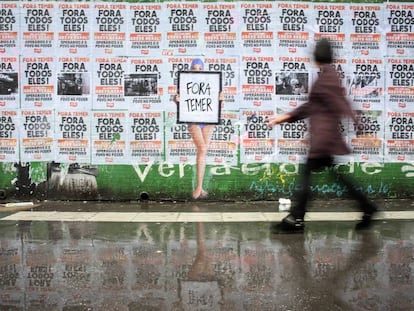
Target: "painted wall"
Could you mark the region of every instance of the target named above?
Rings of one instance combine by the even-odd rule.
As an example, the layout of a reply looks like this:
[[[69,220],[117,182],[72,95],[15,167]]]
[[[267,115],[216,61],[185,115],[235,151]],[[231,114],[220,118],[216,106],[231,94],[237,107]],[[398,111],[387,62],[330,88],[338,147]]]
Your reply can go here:
[[[139,49],[122,40],[123,48],[103,49],[91,46],[93,53],[82,55],[83,51],[61,50],[63,57],[81,57],[82,71],[64,70],[67,59],[58,57],[50,62],[41,58],[55,57],[49,48],[38,49],[26,46],[24,33],[29,31],[23,15],[38,7],[23,8],[24,1],[2,1],[4,17],[19,16],[22,39],[15,39],[25,47],[5,48],[0,56],[3,65],[0,72],[3,76],[0,112],[4,129],[0,127],[0,201],[14,199],[131,200],[146,198],[157,200],[185,200],[193,198],[215,200],[270,200],[291,196],[300,185],[299,172],[306,155],[306,123],[296,123],[296,130],[280,127],[273,131],[265,127],[265,116],[284,112],[306,101],[309,88],[317,72],[306,56],[314,41],[326,27],[322,22],[318,31],[303,25],[304,42],[285,49],[282,42],[272,41],[270,49],[264,46],[250,46],[243,50],[225,47],[201,50],[208,36],[196,41],[199,48],[175,48],[168,38],[168,47]],[[412,78],[400,75],[410,75],[414,55],[412,46],[413,2],[372,3],[378,6],[352,7],[352,12],[364,11],[363,17],[354,14],[355,22],[388,23],[389,29],[348,28],[344,30],[334,27],[331,34],[338,38],[359,32],[360,43],[373,32],[380,37],[373,36],[372,49],[358,48],[350,38],[337,45],[342,78],[350,99],[354,101],[363,128],[356,128],[349,122],[343,124],[345,138],[354,151],[353,156],[341,160],[336,169],[342,173],[352,175],[364,191],[374,198],[405,198],[413,196],[414,159]],[[202,58],[210,69],[221,63],[226,68],[236,62],[232,72],[238,77],[223,76],[224,104],[220,124],[209,130],[208,157],[197,161],[194,134],[188,124],[176,124],[176,76],[179,68],[189,68],[189,62],[196,56]],[[31,75],[45,70],[33,70],[33,65],[44,61],[48,67],[53,65],[51,93],[43,103],[28,91],[36,82]],[[314,174],[313,193],[318,198],[347,198],[347,191],[325,172]],[[103,83],[119,81],[98,79],[93,75],[116,74],[119,67],[129,70],[122,83],[125,101],[104,102]],[[301,31],[293,28],[291,9],[287,1],[278,6],[272,1],[273,6],[270,21],[279,20],[286,24],[268,23],[281,36],[283,31]],[[98,132],[99,125],[110,121],[102,115],[119,114],[112,121],[131,130],[126,134]],[[301,19],[330,20],[323,12],[339,10],[337,14],[341,15],[341,6],[331,10],[328,4],[319,3],[321,16],[315,16],[311,5],[305,9]],[[278,89],[279,83],[289,75],[291,84],[295,81],[308,84],[300,91],[287,94]],[[50,131],[35,132],[42,136],[35,144],[43,146],[43,152],[35,155],[28,151],[35,127],[50,126]],[[65,129],[78,124],[67,122],[69,117],[80,116],[89,122],[71,138]],[[87,154],[66,154],[64,149],[86,143]],[[99,146],[105,145],[116,146],[117,152],[110,157],[99,155]],[[137,125],[146,120],[159,129],[156,135],[148,128],[139,134]],[[269,69],[273,80],[257,76],[257,70],[251,65]],[[70,2],[51,2],[57,11],[72,8]],[[54,33],[65,33],[63,20],[52,23]],[[199,13],[215,15],[214,7],[203,6],[198,2]],[[146,91],[139,88],[143,82],[158,83],[157,89]],[[173,154],[172,147],[176,143],[184,145],[184,156]],[[244,2],[243,7],[252,14],[259,2]],[[220,28],[202,27],[195,30],[203,36]],[[117,56],[107,71],[94,68],[106,68],[104,57]],[[151,14],[162,14],[162,21],[169,21],[164,11],[155,6]],[[375,138],[375,144],[356,137],[356,132]],[[10,29],[2,29],[0,40],[10,40]],[[158,29],[148,28],[149,32],[156,33],[169,28],[161,25]],[[178,2],[173,2],[174,15],[182,9]],[[150,150],[145,156],[138,156],[131,151]],[[72,83],[82,83],[82,89],[67,88]],[[93,20],[91,31],[103,31]],[[106,5],[86,1],[93,7],[97,5],[104,10]],[[302,7],[320,2],[299,2]],[[391,18],[378,18],[377,14],[390,14]],[[161,66],[156,70],[150,64],[153,60]],[[197,174],[205,166],[205,173],[197,180]],[[256,36],[253,22],[247,27]],[[135,73],[131,68],[138,64],[143,65]],[[226,9],[230,16],[239,8]],[[153,72],[140,71],[143,67],[152,68]],[[331,22],[337,23],[341,18],[333,16]],[[146,8],[135,6],[136,13]],[[286,61],[287,55],[292,55],[293,61]],[[131,29],[121,30],[131,36]],[[170,27],[184,27],[178,22],[173,26]],[[147,113],[158,114],[151,119]],[[249,146],[253,148],[253,154],[248,153]],[[246,15],[245,21],[255,17]],[[18,5],[8,12],[13,3]],[[238,41],[249,40],[241,36]],[[259,60],[260,55],[270,56]],[[272,89],[268,95],[265,89]]]

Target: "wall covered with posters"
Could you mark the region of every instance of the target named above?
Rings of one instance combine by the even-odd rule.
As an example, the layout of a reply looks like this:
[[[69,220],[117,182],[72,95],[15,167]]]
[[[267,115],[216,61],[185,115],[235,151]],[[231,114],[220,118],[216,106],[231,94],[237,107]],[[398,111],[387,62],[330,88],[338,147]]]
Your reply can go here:
[[[318,73],[311,56],[315,41],[322,37],[329,37],[335,48],[335,66],[343,83],[344,91],[357,112],[359,125],[344,119],[340,126],[353,154],[339,159],[337,167],[342,173],[355,175],[364,191],[375,197],[405,197],[413,195],[414,159],[414,4],[409,2],[364,3],[300,2],[129,2],[44,2],[2,1],[0,7],[0,198],[17,197],[88,199],[136,199],[144,192],[154,199],[206,198],[211,199],[274,199],[291,195],[298,186],[298,170],[306,157],[308,125],[306,120],[269,128],[265,120],[270,116],[288,111],[307,101],[310,88]],[[220,72],[223,100],[219,110],[219,123],[193,126],[178,121],[176,97],[181,72],[190,70],[190,64],[196,57],[202,60],[206,72]],[[317,196],[346,198],[346,190],[323,172],[316,175],[313,190]],[[204,102],[219,98],[187,99],[189,110],[203,116],[210,106]],[[211,94],[209,81],[199,81],[190,90],[207,97]]]

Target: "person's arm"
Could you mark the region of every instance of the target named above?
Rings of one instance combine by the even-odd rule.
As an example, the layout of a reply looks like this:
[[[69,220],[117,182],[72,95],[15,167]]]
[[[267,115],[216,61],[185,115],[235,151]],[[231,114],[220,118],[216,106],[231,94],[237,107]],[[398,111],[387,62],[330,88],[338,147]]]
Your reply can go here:
[[[288,113],[285,114],[272,116],[273,117],[268,118],[268,124],[271,126],[286,122],[288,122],[292,116]]]

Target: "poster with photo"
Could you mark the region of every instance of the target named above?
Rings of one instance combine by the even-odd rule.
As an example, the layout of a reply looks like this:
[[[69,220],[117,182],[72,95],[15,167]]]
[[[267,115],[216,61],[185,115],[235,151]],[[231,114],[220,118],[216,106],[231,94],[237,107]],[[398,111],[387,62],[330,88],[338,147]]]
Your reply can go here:
[[[384,132],[384,125],[385,123],[383,110],[367,110],[356,110],[357,124],[352,124],[349,135],[349,143],[355,162],[383,162]]]
[[[129,146],[128,150],[129,154],[128,158],[131,160],[131,163],[136,164],[159,163],[163,161],[164,155],[164,122],[163,111],[140,111],[136,110],[128,112],[128,123],[130,127],[128,142]]]
[[[240,109],[240,163],[262,163],[275,162],[275,133],[268,124],[267,119],[275,114],[274,110],[256,109]]]
[[[1,109],[0,112],[0,162],[19,162],[19,131],[20,125],[18,112],[15,110],[5,110]]]
[[[229,110],[239,109],[241,103],[239,97],[240,86],[239,81],[239,56],[217,56],[215,57],[205,57],[205,67],[207,71],[221,72],[222,80],[222,90],[224,97],[224,103],[222,108]]]
[[[392,2],[384,3],[385,8],[384,17],[385,23],[387,56],[393,57],[397,56],[412,57],[414,56],[414,4],[409,2],[405,3]]]
[[[385,60],[382,58],[352,58],[350,62],[350,79],[347,94],[353,101],[358,109],[371,109],[382,110],[384,103],[383,99],[385,83]]]
[[[392,111],[412,110],[414,106],[414,58],[401,58],[393,57],[391,58],[386,58],[386,77],[385,81],[386,89],[386,98],[385,102],[388,108]]]
[[[385,137],[384,160],[387,162],[410,162],[414,161],[414,113],[411,106],[411,111],[396,111],[386,110]]]
[[[276,48],[278,55],[309,55],[311,39],[313,35],[310,23],[312,20],[312,10],[311,3],[301,2],[277,2],[275,10],[278,23],[276,23]]]
[[[276,4],[275,2],[270,2],[257,1],[253,2],[238,2],[240,13],[240,17],[241,23],[239,27],[239,31],[241,35],[241,50],[244,55],[273,55],[276,49],[275,45],[274,34],[276,30],[277,16],[275,8]]]
[[[84,3],[68,2],[59,2],[57,8],[57,29],[54,30],[57,32],[57,40],[56,47],[59,52],[59,55],[65,55],[86,56],[90,57],[92,40],[91,39],[92,12],[90,3],[82,2]]]
[[[286,163],[304,163],[308,152],[309,128],[308,120],[304,119],[289,123],[282,123],[274,126],[276,138],[275,150],[277,162]],[[275,114],[280,115],[286,113],[292,109],[288,109],[278,108]]]
[[[92,81],[94,88],[93,109],[127,109],[128,107],[124,93],[124,75],[127,70],[128,60],[126,57],[95,57],[93,65],[93,72]]]
[[[19,95],[19,58],[16,56],[9,55],[11,56],[0,56],[0,109],[16,108],[20,108]]]
[[[56,82],[57,96],[57,101],[56,106],[65,109],[70,108],[77,109],[90,110],[92,106],[91,82],[92,64],[89,56],[71,55],[67,56],[59,56],[57,60],[57,78]]]
[[[55,161],[61,163],[90,163],[91,159],[90,145],[91,129],[91,122],[90,111],[76,110],[64,110],[63,109],[55,111],[55,137],[56,151],[55,155],[56,157]]]
[[[160,3],[129,3],[128,16],[128,54],[130,56],[135,56],[139,55],[143,56],[154,55],[159,55],[159,52],[163,47],[165,40],[165,34],[163,26],[166,20],[161,20],[163,9],[163,5]]]
[[[54,114],[52,109],[20,109],[20,130],[19,134],[20,146],[20,159],[22,162],[45,161],[55,161],[54,152],[55,152],[54,143]]]
[[[208,148],[207,155],[206,164],[222,165],[237,165],[237,161],[239,130],[238,124],[239,122],[239,116],[238,111],[226,111],[228,110],[222,112],[221,117],[220,124],[216,125],[211,135],[211,140]]]
[[[369,4],[363,3],[355,3],[349,5],[350,22],[346,23],[348,27],[349,37],[351,48],[351,57],[372,58],[372,57],[379,58],[385,56],[385,37],[383,34],[383,30],[385,27],[385,23],[383,14],[384,12],[382,4],[377,4],[373,3]]]
[[[256,55],[249,56],[245,55],[241,57],[240,68],[241,102],[240,107],[250,108],[252,107],[259,108],[274,106],[274,91],[275,87],[274,82],[274,63],[276,59],[274,56],[254,56]]]
[[[21,32],[20,23],[20,9],[18,1],[2,1],[0,4],[0,54],[12,55],[17,56],[20,52],[20,36]]]
[[[202,41],[204,45],[203,48],[209,54],[226,55],[237,54],[240,49],[239,28],[241,24],[239,6],[234,2],[211,2],[202,4],[202,15],[201,19],[204,21],[203,34],[202,32],[203,39]]]
[[[57,29],[56,10],[57,3],[53,2],[28,2],[26,1],[21,3],[20,13],[21,49],[23,56],[39,55],[49,55],[47,56],[55,55],[55,29]]]
[[[91,156],[92,164],[130,164],[130,159],[127,155],[128,153],[127,147],[128,131],[128,117],[126,111],[92,111],[91,130],[91,140],[92,154]]]
[[[92,38],[92,47],[94,55],[119,56],[125,56],[127,49],[127,36],[128,5],[125,3],[109,3],[111,2],[102,3],[94,2],[92,6],[92,20],[93,22],[91,26],[93,35]]]
[[[349,5],[342,3],[312,3],[313,18],[310,22],[310,25],[314,25],[313,28],[315,41],[316,41],[322,38],[326,38],[331,41],[335,56],[337,55],[341,55],[345,56],[349,54],[349,42],[346,24],[349,13]]]
[[[20,89],[21,97],[21,108],[53,108],[55,103],[55,86],[54,84],[56,80],[55,59],[53,56],[32,56],[30,57],[23,57],[21,63],[21,70],[22,76]]]
[[[166,162],[170,164],[196,164],[196,154],[197,152],[196,147],[188,130],[188,124],[177,124],[177,112],[174,110],[166,111],[165,130],[165,152]]]
[[[124,75],[124,93],[125,99],[130,110],[157,110],[162,109],[167,97],[165,86],[166,86],[165,81],[168,75],[166,60],[163,57],[155,57],[128,58],[127,70]]]
[[[163,30],[166,34],[165,51],[170,51],[174,55],[194,55],[199,54],[203,51],[202,36],[202,25],[205,23],[202,19],[201,2],[194,2],[190,1],[188,2],[164,2],[163,15],[162,20],[167,22],[163,25],[164,29]]]

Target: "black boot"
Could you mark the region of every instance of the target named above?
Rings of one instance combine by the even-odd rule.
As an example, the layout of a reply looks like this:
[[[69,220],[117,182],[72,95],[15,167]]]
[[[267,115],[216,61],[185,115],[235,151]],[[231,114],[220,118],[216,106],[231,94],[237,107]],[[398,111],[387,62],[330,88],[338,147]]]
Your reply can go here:
[[[373,221],[373,217],[378,211],[377,207],[373,204],[371,203],[368,209],[364,209],[366,210],[363,215],[361,221],[356,224],[355,226],[355,230],[360,230],[369,229],[371,226]]]
[[[297,218],[295,217],[291,214],[290,214],[284,218],[280,223],[276,223],[272,224],[271,223],[270,230],[272,233],[300,233],[304,231],[304,219],[302,218]]]

